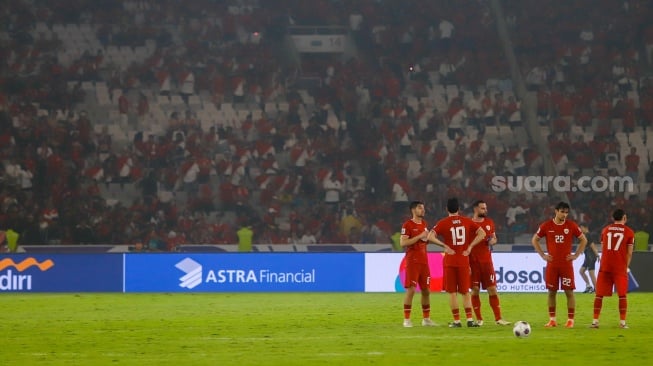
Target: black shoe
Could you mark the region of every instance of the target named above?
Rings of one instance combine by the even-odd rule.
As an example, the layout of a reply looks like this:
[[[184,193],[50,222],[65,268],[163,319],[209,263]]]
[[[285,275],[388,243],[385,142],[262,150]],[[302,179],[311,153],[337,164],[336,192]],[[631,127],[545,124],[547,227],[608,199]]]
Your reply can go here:
[[[595,289],[592,287],[590,287],[588,293],[595,293]]]
[[[480,327],[480,325],[474,321],[473,320],[469,320],[468,322],[467,320],[467,327]]]
[[[462,326],[463,325],[459,322],[451,322],[447,325],[451,328],[461,328]]]

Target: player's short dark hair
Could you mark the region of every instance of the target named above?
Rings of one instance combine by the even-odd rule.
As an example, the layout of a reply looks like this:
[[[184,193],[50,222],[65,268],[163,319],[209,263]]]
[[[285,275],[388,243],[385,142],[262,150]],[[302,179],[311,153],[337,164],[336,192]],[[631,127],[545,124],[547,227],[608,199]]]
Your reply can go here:
[[[612,218],[616,221],[622,221],[625,215],[625,211],[622,209],[615,209],[612,214]]]
[[[424,205],[424,203],[422,201],[416,200],[411,202],[409,206],[409,207],[411,211],[416,208],[416,207],[420,205]]]
[[[481,204],[487,203],[485,201],[481,200],[477,200],[473,202],[472,207],[476,208],[477,207]]]
[[[448,212],[451,213],[455,213],[459,211],[460,207],[459,202],[457,198],[450,198],[447,200],[447,204],[446,207]]]
[[[565,209],[569,210],[570,209],[570,205],[568,203],[560,201],[555,207],[555,210],[560,210]]]

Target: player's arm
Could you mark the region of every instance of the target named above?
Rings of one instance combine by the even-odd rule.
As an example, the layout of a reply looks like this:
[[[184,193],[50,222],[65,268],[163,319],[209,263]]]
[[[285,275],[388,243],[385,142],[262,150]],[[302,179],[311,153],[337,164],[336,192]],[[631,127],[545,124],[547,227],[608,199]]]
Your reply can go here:
[[[446,244],[439,239],[436,234],[432,229],[428,234],[427,239],[427,241],[437,245],[444,248],[446,247]]]
[[[575,253],[572,253],[567,256],[568,261],[569,260],[575,260],[579,257],[581,253],[583,253],[587,244],[587,240],[586,235],[582,234],[578,237],[579,240],[579,244]]]
[[[427,235],[425,231],[412,238],[407,235],[401,235],[400,238],[400,246],[403,247],[407,247],[412,245],[416,243],[422,239]]]
[[[433,229],[428,233],[427,240],[428,241],[437,245],[443,248],[445,253],[448,254],[452,254],[455,252],[454,251],[438,238],[436,233]]]
[[[537,233],[533,235],[531,242],[535,250],[540,256],[543,259],[547,262],[551,260],[551,256],[548,254],[544,253],[544,252],[540,244],[540,238],[541,238]]]
[[[492,235],[490,235],[488,242],[489,245],[491,246],[495,245],[498,241],[496,234],[497,233],[492,233]]]
[[[600,254],[596,245],[594,242],[591,242],[588,244],[590,248],[591,248],[595,255],[597,260],[600,261]]]
[[[442,241],[438,238],[436,233],[433,229],[428,233],[427,240],[428,241],[437,245],[443,248],[445,253],[448,254],[453,254],[456,252],[448,246]]]
[[[482,241],[486,237],[486,233],[483,229],[479,227],[476,231],[476,235],[468,247],[462,254],[466,256],[470,253],[474,246],[475,246]]]
[[[630,271],[630,269],[629,269],[632,258],[634,246],[634,237],[633,239],[633,243],[627,246],[627,270]]]

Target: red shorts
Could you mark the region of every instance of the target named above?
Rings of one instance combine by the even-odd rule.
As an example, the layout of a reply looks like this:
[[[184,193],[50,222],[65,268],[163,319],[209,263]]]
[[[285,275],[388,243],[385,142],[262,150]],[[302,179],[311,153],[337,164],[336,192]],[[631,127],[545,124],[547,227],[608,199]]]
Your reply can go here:
[[[487,289],[489,287],[496,286],[496,274],[492,262],[488,262],[480,263],[479,262],[470,260],[471,276],[471,283],[472,287],[479,287],[483,289]]]
[[[556,291],[560,289],[565,290],[575,290],[574,273],[573,263],[570,261],[563,264],[553,264],[549,263],[546,267],[545,280],[547,289]]]
[[[596,296],[612,296],[613,291],[613,287],[616,288],[617,295],[621,297],[626,295],[628,291],[628,275],[625,271],[623,274],[619,274],[610,272],[603,272],[599,270],[599,273],[597,277],[596,290]]]
[[[405,278],[404,283],[404,288],[407,288],[419,286],[420,289],[430,289],[430,269],[428,264],[415,263],[411,263],[406,266]]]
[[[457,292],[463,294],[468,293],[471,285],[471,275],[469,267],[464,267],[444,266],[443,283],[443,289],[448,293],[453,293]]]

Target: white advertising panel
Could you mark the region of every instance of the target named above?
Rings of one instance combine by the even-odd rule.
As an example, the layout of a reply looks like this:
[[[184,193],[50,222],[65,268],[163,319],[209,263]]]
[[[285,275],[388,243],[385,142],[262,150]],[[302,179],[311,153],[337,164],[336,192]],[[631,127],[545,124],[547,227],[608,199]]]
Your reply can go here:
[[[544,281],[544,270],[546,263],[535,253],[493,253],[494,266],[497,278],[497,287],[500,292],[546,292]],[[404,292],[401,283],[401,264],[404,253],[367,253],[365,259],[365,292]],[[585,290],[585,285],[578,272],[585,258],[581,255],[574,263],[575,279],[577,291]],[[441,271],[434,273],[433,263],[431,263],[431,275],[433,283],[440,283],[440,288],[430,288],[435,291],[441,291]],[[439,267],[442,262],[437,260],[439,253],[430,253],[429,261],[436,260]],[[598,261],[596,270],[598,274]]]

